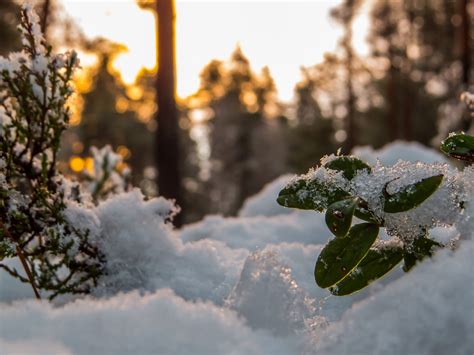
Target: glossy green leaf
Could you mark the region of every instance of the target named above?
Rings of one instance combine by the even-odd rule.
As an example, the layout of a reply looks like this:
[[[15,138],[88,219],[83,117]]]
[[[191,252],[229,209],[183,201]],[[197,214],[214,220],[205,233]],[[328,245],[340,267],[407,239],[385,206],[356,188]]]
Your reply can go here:
[[[431,257],[436,249],[441,247],[443,245],[431,239],[426,236],[420,236],[414,240],[410,247],[405,249],[404,261],[404,265],[403,270],[407,272],[419,261],[420,261],[426,257]]]
[[[301,209],[322,211],[328,208],[329,205],[350,195],[340,188],[328,185],[317,180],[309,180],[305,178],[301,178],[286,186],[283,190],[280,191],[277,201],[281,206]]]
[[[330,288],[331,294],[339,296],[348,295],[364,288],[374,281],[382,277],[395,267],[403,258],[403,250],[400,246],[399,248],[371,249],[357,267],[345,278],[334,286]]]
[[[357,224],[351,228],[347,237],[343,238],[334,238],[323,248],[317,260],[315,268],[315,279],[318,286],[325,288],[329,287],[340,281],[354,269],[365,256],[377,237],[379,229],[377,225],[369,223]]]
[[[347,235],[351,226],[352,220],[353,215],[356,207],[356,202],[355,198],[348,198],[335,202],[329,206],[326,212],[325,219],[327,225],[331,232],[337,237],[343,237]]]
[[[386,190],[388,183],[385,187],[384,192],[385,203],[384,204],[384,211],[388,213],[395,213],[407,211],[416,207],[422,203],[437,190],[443,179],[443,174],[438,175],[423,179],[416,183],[408,185],[393,195],[388,194]]]
[[[474,137],[463,133],[452,135],[442,142],[440,149],[446,154],[451,157],[462,160],[470,162],[474,162]]]
[[[343,175],[346,179],[351,180],[355,177],[358,171],[363,170],[367,170],[371,173],[371,168],[368,164],[361,160],[355,157],[351,156],[338,156],[324,165],[325,168],[338,171],[343,171]]]
[[[365,221],[381,225],[381,223],[372,211],[369,209],[368,204],[366,201],[358,197],[356,201],[357,202],[356,207],[354,214],[356,217]]]

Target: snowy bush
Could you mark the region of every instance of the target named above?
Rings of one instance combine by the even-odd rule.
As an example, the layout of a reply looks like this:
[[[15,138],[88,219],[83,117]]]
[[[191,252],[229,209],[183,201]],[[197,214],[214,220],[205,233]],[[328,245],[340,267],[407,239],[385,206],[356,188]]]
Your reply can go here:
[[[338,156],[332,155],[321,159],[321,166],[290,182],[279,194],[278,201],[282,206],[321,211],[326,210],[325,219],[327,226],[335,237],[321,251],[315,266],[315,281],[321,288],[329,288],[334,295],[347,295],[366,287],[369,283],[383,276],[397,265],[400,261],[404,261],[404,271],[409,271],[417,262],[427,256],[431,256],[435,249],[444,246],[429,237],[429,230],[435,227],[460,225],[459,231],[463,230],[464,210],[472,193],[472,168],[466,168],[464,172],[460,172],[445,164],[434,164],[412,163],[401,161],[390,167],[385,167],[378,163],[372,167],[365,162],[353,156]],[[441,149],[451,156],[468,161],[472,159],[474,148],[474,138],[464,134],[451,135],[443,144]],[[391,239],[382,241],[378,236],[380,228],[384,228]],[[352,225],[354,216],[366,222]]]
[[[40,289],[48,291],[49,298],[53,298],[62,293],[88,293],[96,283],[102,271],[102,256],[87,230],[79,229],[65,212],[69,206],[80,203],[82,198],[77,184],[73,184],[58,173],[56,166],[61,134],[67,126],[70,114],[67,101],[72,93],[71,79],[78,62],[76,52],[54,55],[43,39],[36,14],[31,9],[31,5],[25,5],[22,10],[21,31],[23,48],[21,52],[10,54],[9,59],[0,57],[0,212],[1,216],[0,235],[0,259],[18,257],[26,274],[22,275],[17,269],[2,262],[0,266],[11,275],[32,286],[38,299]]]

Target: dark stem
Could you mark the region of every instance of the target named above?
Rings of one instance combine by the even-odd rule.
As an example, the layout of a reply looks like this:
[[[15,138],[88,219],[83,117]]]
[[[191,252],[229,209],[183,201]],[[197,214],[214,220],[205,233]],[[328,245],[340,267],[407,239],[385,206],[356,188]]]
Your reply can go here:
[[[35,295],[37,299],[41,300],[41,297],[36,287],[33,276],[29,267],[28,264],[27,260],[17,242],[16,249],[17,255],[19,258],[31,285],[33,289]],[[2,222],[0,222],[0,226],[4,231],[5,235],[11,240],[16,242],[17,241],[13,238],[8,230]]]

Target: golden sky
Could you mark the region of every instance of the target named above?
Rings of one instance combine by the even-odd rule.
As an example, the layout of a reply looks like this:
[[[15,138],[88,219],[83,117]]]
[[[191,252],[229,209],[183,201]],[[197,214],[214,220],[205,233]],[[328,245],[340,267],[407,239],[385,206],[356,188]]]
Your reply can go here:
[[[227,59],[238,43],[256,71],[268,65],[277,85],[280,98],[287,101],[292,98],[294,85],[300,78],[300,65],[308,66],[318,63],[322,59],[324,52],[335,50],[342,29],[328,17],[328,10],[340,2],[336,0],[278,1],[262,0],[256,1],[242,0],[238,1],[222,0],[216,1],[188,0],[176,0],[176,43],[178,96],[184,97],[197,90],[199,83],[199,74],[203,67],[213,59]],[[142,66],[153,67],[155,60],[155,44],[154,19],[151,13],[139,9],[134,0],[62,0],[65,9],[83,29],[88,37],[101,36],[126,45],[129,51],[117,58],[115,65],[126,82],[131,82]],[[367,11],[363,10],[356,22],[354,43],[359,52],[364,53],[366,49],[364,38],[367,26]]]

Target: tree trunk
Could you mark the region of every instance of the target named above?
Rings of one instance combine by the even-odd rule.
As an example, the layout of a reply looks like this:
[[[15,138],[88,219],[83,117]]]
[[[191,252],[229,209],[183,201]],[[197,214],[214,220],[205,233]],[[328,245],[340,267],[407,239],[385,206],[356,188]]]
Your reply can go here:
[[[411,141],[412,139],[412,104],[413,96],[409,87],[405,87],[404,90],[405,90],[404,97],[405,95],[404,106],[404,113],[403,117],[404,125],[403,129],[404,129],[403,139],[406,141]]]
[[[353,81],[353,62],[352,33],[352,22],[349,22],[345,41],[346,53],[347,89],[347,106],[346,129],[347,137],[345,143],[345,153],[349,154],[352,149],[356,144],[356,139],[355,112],[356,114],[355,105],[356,100],[354,92]]]
[[[468,11],[469,0],[461,0],[461,13],[462,23],[461,27],[462,55],[461,62],[462,60],[462,81],[464,89],[468,89],[470,82],[471,60],[471,47],[472,43],[470,39],[470,19]]]
[[[42,9],[41,24],[41,28],[43,32],[44,38],[47,39],[47,32],[49,21],[48,23],[50,12],[50,7],[51,3],[50,0],[44,0],[43,6]]]
[[[181,179],[179,165],[180,156],[179,147],[179,141],[178,114],[175,99],[175,40],[174,23],[175,17],[174,4],[174,0],[156,0],[157,26],[157,56],[158,70],[156,84],[156,88],[158,109],[156,117],[157,123],[155,154],[158,171],[158,190],[160,195],[166,198],[174,199],[178,205],[182,206],[181,188]],[[180,213],[175,220],[175,225],[181,225],[182,218]]]

